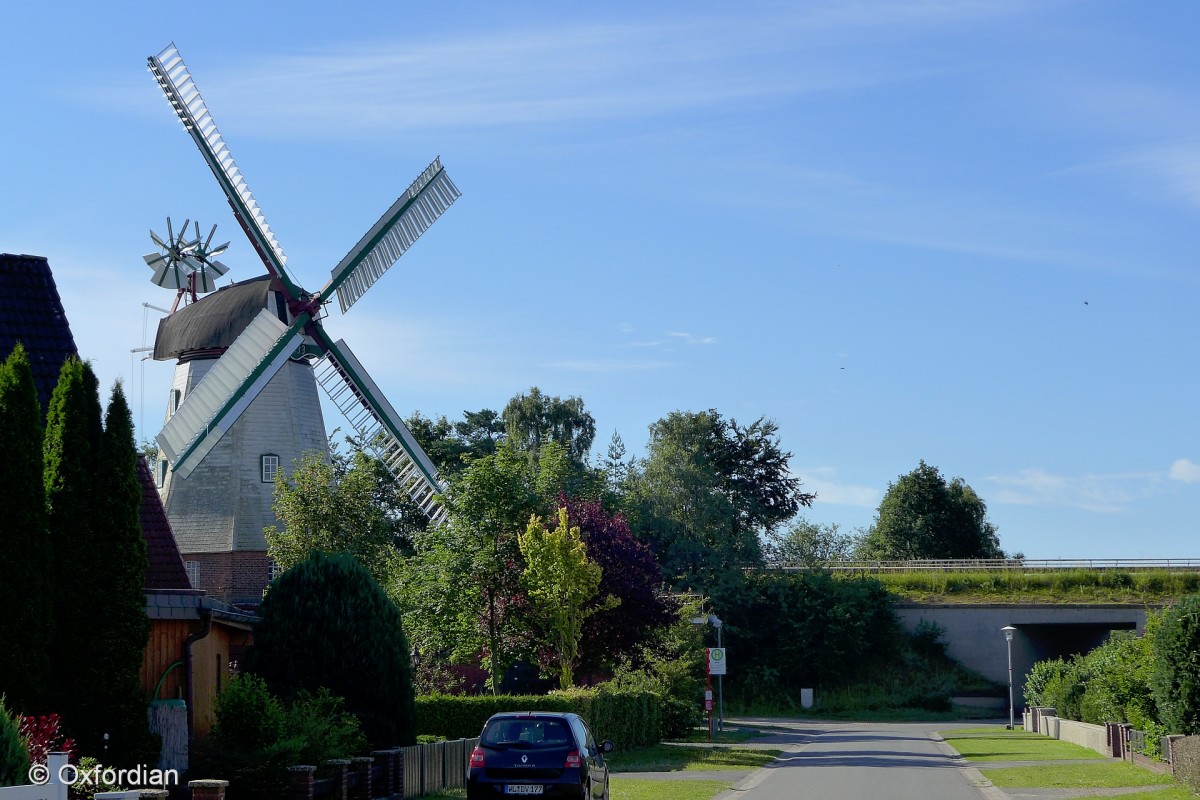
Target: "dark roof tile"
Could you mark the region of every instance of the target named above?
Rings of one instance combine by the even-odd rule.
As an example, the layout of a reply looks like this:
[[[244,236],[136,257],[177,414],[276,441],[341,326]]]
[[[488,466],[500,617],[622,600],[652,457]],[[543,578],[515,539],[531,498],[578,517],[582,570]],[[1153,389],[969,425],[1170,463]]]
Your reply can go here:
[[[0,254],[0,359],[7,358],[18,341],[23,343],[30,356],[32,371],[44,414],[47,409],[63,363],[70,356],[78,353],[47,259],[39,256]]]
[[[158,494],[151,471],[144,456],[138,458],[138,475],[142,490],[142,500],[140,509],[141,525],[147,547],[148,565],[145,581],[145,589],[192,589],[179,551]]]

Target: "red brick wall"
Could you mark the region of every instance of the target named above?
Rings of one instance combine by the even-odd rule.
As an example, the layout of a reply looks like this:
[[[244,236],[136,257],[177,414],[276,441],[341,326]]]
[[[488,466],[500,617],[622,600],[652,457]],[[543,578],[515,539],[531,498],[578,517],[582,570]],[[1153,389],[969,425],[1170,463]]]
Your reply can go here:
[[[270,581],[270,559],[265,551],[236,551],[216,553],[183,553],[184,562],[195,561],[200,563],[200,584],[198,588],[204,590],[209,596],[229,603],[254,604],[261,602],[264,590]]]

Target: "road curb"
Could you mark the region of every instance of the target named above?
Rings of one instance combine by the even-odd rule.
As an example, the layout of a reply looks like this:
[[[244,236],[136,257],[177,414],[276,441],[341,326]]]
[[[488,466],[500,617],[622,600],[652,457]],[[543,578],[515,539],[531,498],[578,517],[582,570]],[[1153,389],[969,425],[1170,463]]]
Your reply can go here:
[[[966,759],[944,740],[940,734],[931,732],[930,737],[944,753],[954,759],[956,768],[971,785],[978,789],[986,800],[1009,800],[1009,795],[986,779],[978,769],[966,763]]]

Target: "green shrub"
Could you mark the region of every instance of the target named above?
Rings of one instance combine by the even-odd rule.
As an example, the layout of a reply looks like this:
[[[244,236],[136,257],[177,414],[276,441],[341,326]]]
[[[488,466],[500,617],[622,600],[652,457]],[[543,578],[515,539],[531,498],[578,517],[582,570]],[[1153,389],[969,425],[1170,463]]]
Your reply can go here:
[[[368,745],[358,719],[346,710],[342,699],[323,688],[313,695],[302,691],[291,704],[283,704],[268,692],[262,680],[253,676],[241,676],[230,683],[217,699],[216,708],[217,723],[199,752],[193,774],[218,775],[230,781],[228,800],[245,800],[284,796],[289,783],[288,768],[298,764],[323,765],[326,760],[366,753]]]
[[[270,690],[286,700],[323,687],[344,698],[348,710],[360,719],[371,744],[383,747],[415,743],[412,671],[409,647],[397,608],[367,570],[348,554],[329,556],[314,550],[309,557],[277,577],[260,608],[261,621],[255,626],[255,643],[248,655],[247,671],[262,676]]]
[[[1052,680],[1057,679],[1067,670],[1067,664],[1060,658],[1036,662],[1027,676],[1024,690],[1025,702],[1029,707],[1049,707],[1053,705],[1046,699],[1046,687]]]
[[[20,785],[28,783],[29,758],[24,744],[20,736],[20,721],[17,714],[8,710],[4,696],[0,694],[0,786]]]
[[[1189,787],[1194,792],[1200,793],[1200,736],[1187,736],[1175,742],[1175,758],[1173,764],[1174,776]]]
[[[602,686],[594,689],[575,689],[555,692],[542,696],[519,696],[513,695],[471,696],[430,695],[419,697],[416,702],[417,728],[424,735],[442,736],[449,739],[470,738],[478,736],[487,720],[495,713],[518,711],[543,711],[575,713],[586,720],[598,740],[610,739],[620,749],[655,743],[661,740],[662,725],[661,698],[651,691],[628,690],[611,686]]]
[[[1174,733],[1200,734],[1200,660],[1196,657],[1200,649],[1200,595],[1191,595],[1175,606],[1165,610],[1154,643],[1154,668],[1152,678],[1153,693],[1162,722]]]
[[[251,674],[245,674],[233,679],[215,700],[215,724],[210,735],[211,739],[222,747],[231,750],[256,750],[281,739],[284,723],[284,710],[278,699],[271,695],[263,679]]]

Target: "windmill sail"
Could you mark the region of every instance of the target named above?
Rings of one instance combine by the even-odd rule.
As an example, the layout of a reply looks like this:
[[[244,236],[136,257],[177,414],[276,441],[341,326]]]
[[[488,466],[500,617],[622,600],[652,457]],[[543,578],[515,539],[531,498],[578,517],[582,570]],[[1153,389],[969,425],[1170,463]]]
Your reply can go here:
[[[269,270],[281,280],[294,297],[300,296],[299,288],[285,272],[286,258],[221,135],[177,48],[172,43],[159,54],[148,59],[149,68],[186,129],[199,148],[222,188],[239,222]]]
[[[319,294],[326,298],[330,291],[336,291],[341,309],[344,314],[406,251],[441,215],[461,194],[444,170],[439,159],[435,159],[351,250],[333,270],[331,280]]]
[[[445,490],[435,466],[343,340],[333,343],[327,340],[320,342],[325,353],[316,370],[318,382],[353,427],[363,443],[385,464],[397,482],[399,490],[405,493],[435,525],[445,517],[445,508],[438,503],[437,495]],[[321,331],[318,338],[325,338]]]
[[[290,328],[265,309],[255,317],[199,383],[188,393],[180,407],[157,437],[157,442],[167,456],[175,473],[186,478],[237,420],[240,415],[302,344],[304,324],[309,321],[308,315],[301,315]]]

